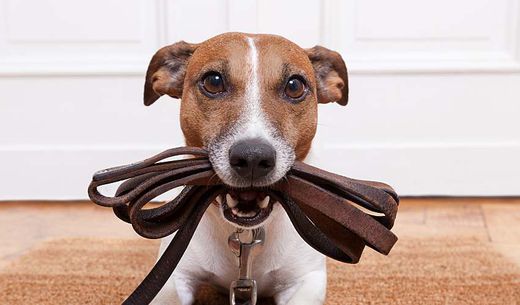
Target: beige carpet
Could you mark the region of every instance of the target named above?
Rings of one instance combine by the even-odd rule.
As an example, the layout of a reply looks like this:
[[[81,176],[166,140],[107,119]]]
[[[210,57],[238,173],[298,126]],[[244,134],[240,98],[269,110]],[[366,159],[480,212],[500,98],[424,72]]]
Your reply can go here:
[[[367,250],[359,265],[345,265],[329,261],[329,284],[327,305],[360,304],[442,304],[457,305],[462,304],[511,305],[520,304],[520,270],[481,241],[470,239],[455,240],[451,239],[436,240],[426,239],[416,240],[402,239],[388,258]],[[145,240],[67,239],[46,242],[0,271],[0,304],[68,304],[119,304],[132,290],[153,264],[157,243]],[[199,304],[226,304],[226,297],[217,295],[216,299],[203,301]],[[204,291],[203,295],[215,297],[211,292]]]

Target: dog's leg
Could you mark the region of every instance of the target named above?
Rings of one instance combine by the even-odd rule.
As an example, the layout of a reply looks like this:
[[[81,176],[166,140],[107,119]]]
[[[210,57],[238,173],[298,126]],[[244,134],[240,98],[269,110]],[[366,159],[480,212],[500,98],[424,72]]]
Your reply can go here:
[[[275,295],[275,301],[277,305],[320,305],[324,304],[326,292],[326,287],[327,277],[326,270],[324,267],[323,269],[310,272],[305,275],[291,286]]]
[[[153,305],[180,305],[182,304],[179,298],[176,287],[173,277],[170,277],[170,278],[163,287],[158,294],[153,300],[151,303]]]
[[[192,305],[194,302],[194,297],[197,285],[197,281],[192,279],[184,274],[183,274],[181,270],[175,270],[158,294],[151,303],[154,305]],[[159,256],[160,258],[169,245],[175,234],[169,236],[162,239],[159,251]]]
[[[151,303],[153,305],[192,305],[195,299],[194,296],[196,289],[195,281],[190,280],[186,279],[177,278],[173,275],[168,281]]]

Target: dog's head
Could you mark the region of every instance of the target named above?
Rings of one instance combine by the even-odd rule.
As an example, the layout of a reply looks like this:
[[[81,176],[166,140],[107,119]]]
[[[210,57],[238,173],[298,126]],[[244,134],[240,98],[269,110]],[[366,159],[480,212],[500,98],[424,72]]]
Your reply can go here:
[[[225,218],[237,226],[252,227],[261,225],[268,217],[274,201],[262,190],[283,178],[295,160],[303,160],[308,153],[317,127],[317,104],[335,102],[346,106],[348,98],[348,82],[346,65],[339,54],[320,46],[304,49],[281,37],[273,35],[254,35],[239,33],[227,33],[212,38],[200,44],[181,42],[162,48],[153,56],[147,72],[144,93],[144,103],[149,106],[164,94],[181,99],[181,126],[187,145],[207,148],[209,157],[218,176],[230,189],[228,194],[218,199]]]

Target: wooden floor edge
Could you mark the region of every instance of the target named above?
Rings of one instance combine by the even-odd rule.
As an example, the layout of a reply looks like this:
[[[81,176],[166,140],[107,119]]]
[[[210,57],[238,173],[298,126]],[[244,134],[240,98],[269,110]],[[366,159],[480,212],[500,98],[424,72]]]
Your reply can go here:
[[[403,196],[400,197],[401,203],[412,204],[419,203],[417,204],[432,203],[461,203],[468,204],[472,203],[479,204],[509,203],[513,204],[517,203],[520,204],[520,196]],[[25,205],[37,205],[44,204],[48,205],[79,204],[93,204],[89,199],[57,199],[55,200],[47,199],[41,200],[0,200],[0,206],[18,205],[16,206]]]

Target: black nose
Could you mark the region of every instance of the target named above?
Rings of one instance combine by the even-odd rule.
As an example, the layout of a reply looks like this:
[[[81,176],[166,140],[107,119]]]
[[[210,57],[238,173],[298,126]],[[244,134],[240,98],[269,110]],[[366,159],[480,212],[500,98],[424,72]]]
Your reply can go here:
[[[272,146],[264,141],[259,139],[248,139],[246,140],[242,140],[234,144],[229,150],[230,164],[231,166],[241,177],[249,179],[257,179],[265,176],[271,172],[274,169],[276,160],[276,152]]]

